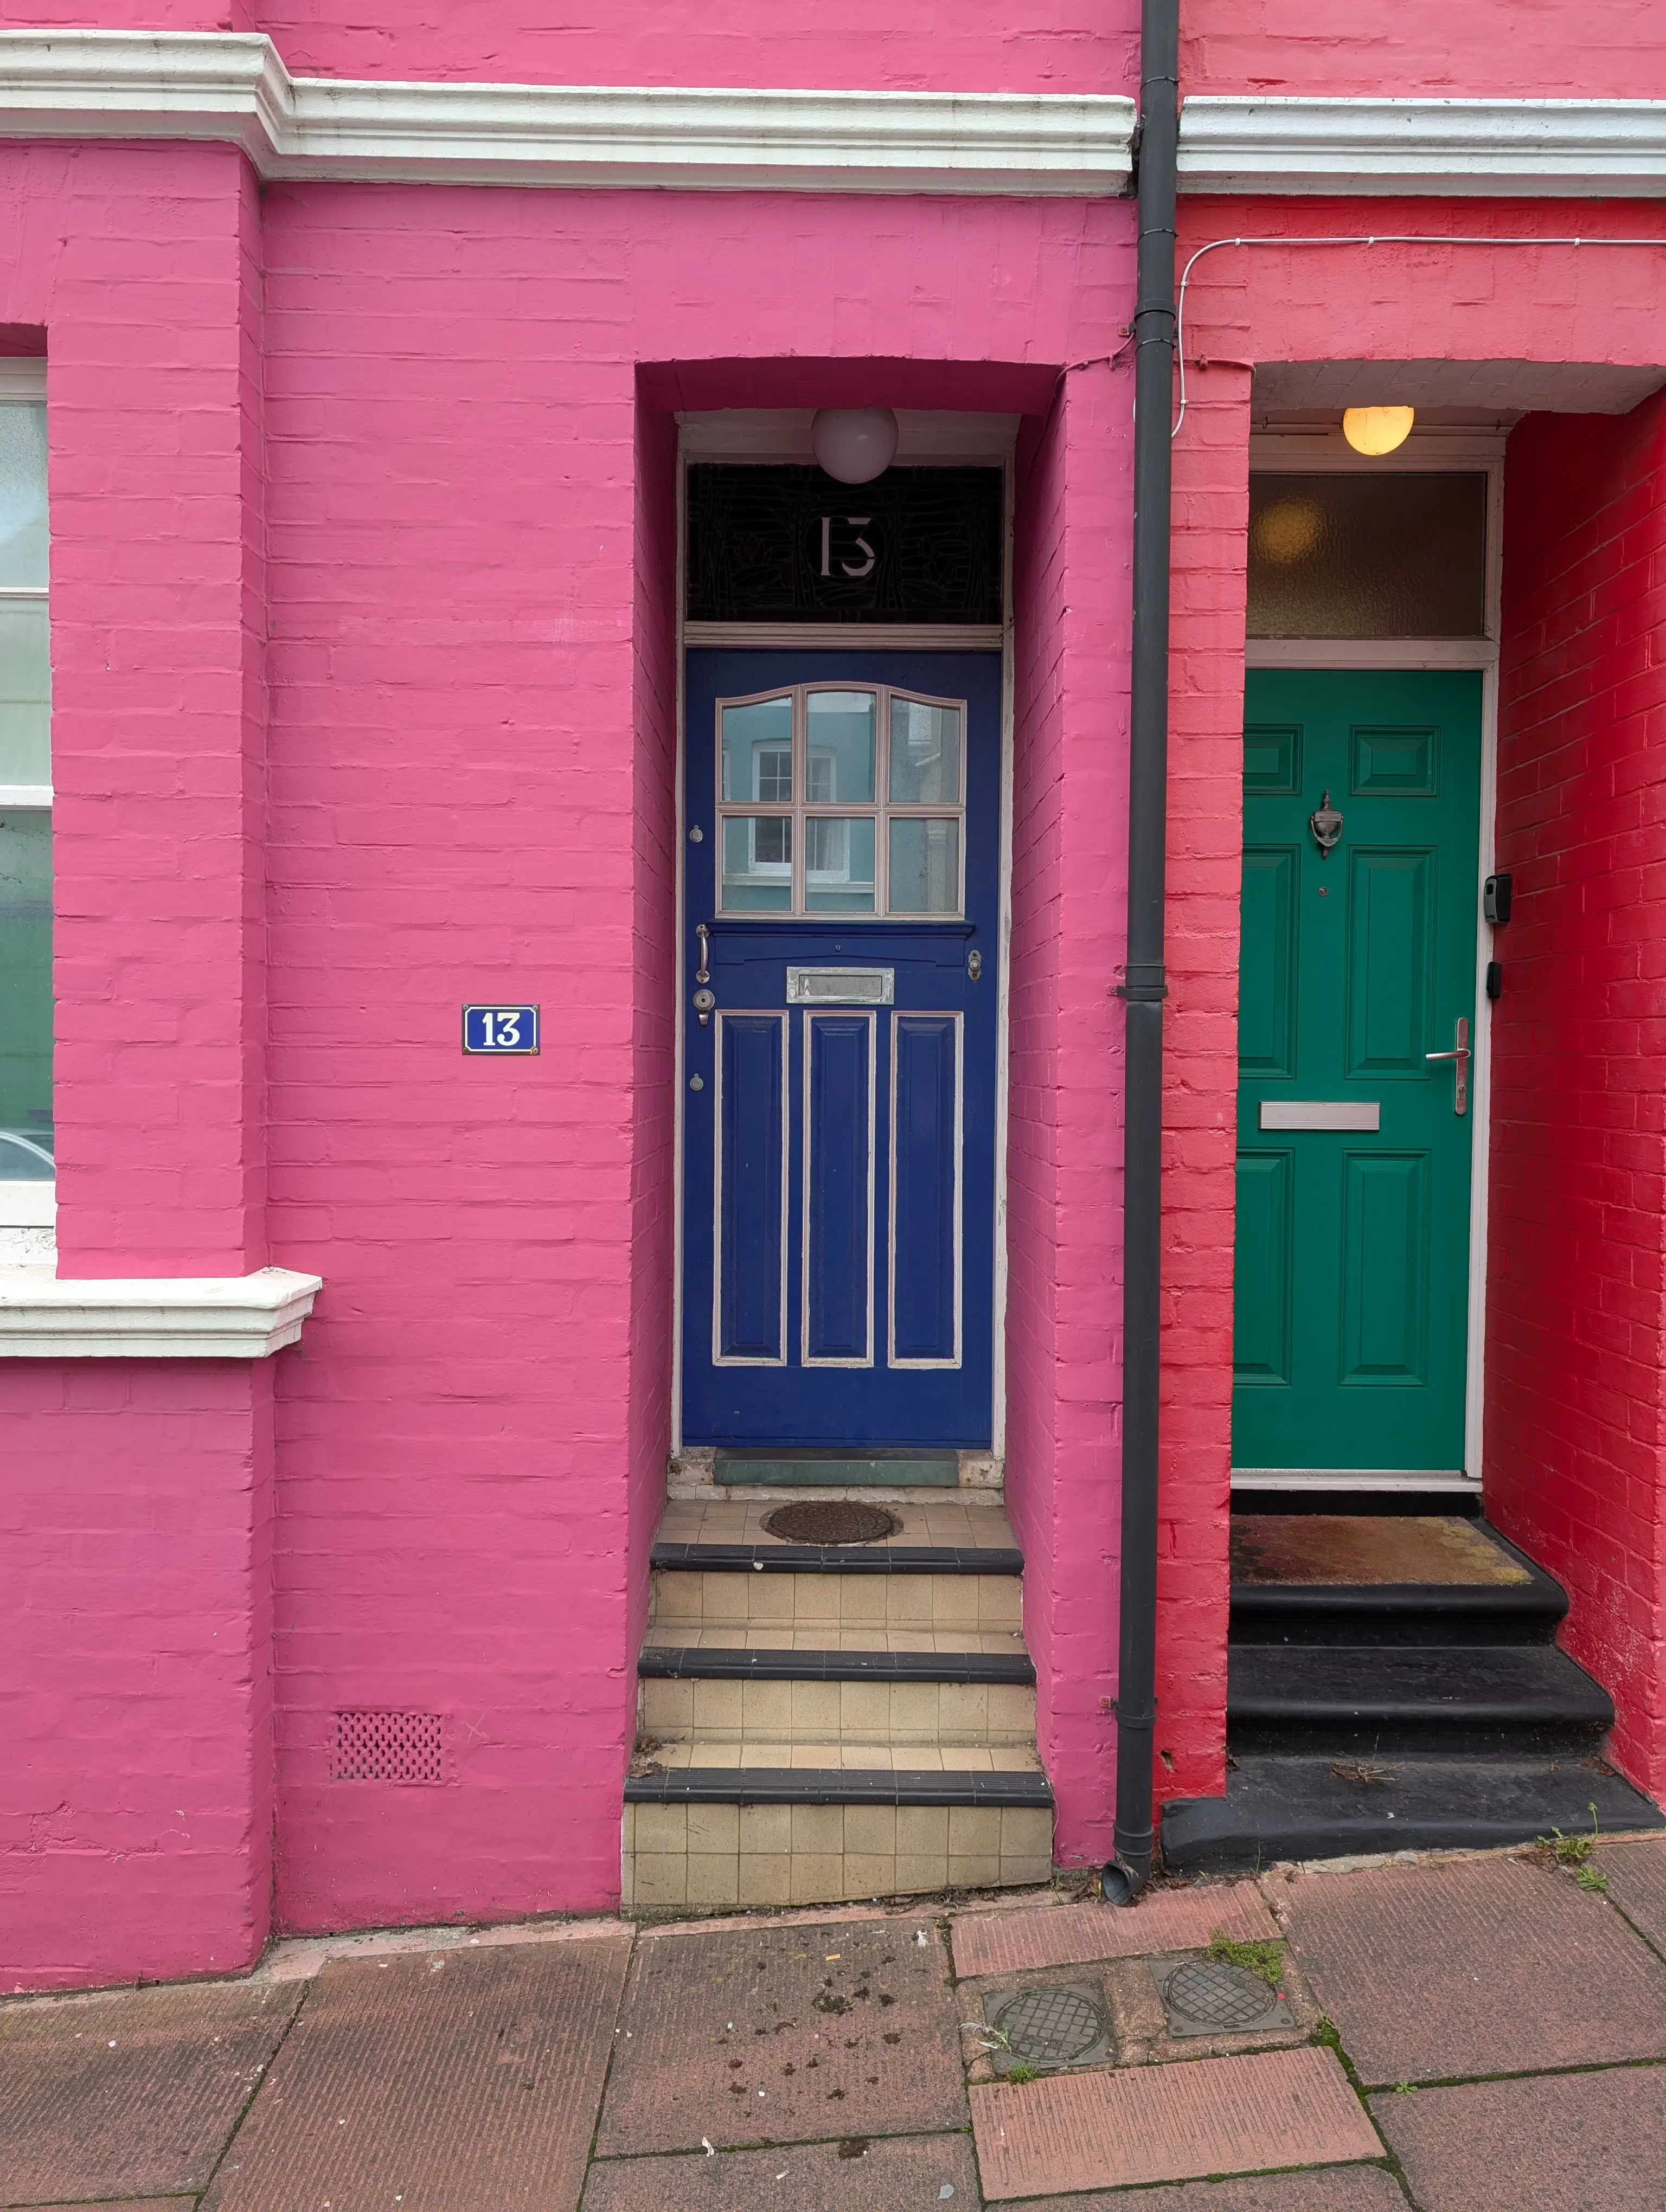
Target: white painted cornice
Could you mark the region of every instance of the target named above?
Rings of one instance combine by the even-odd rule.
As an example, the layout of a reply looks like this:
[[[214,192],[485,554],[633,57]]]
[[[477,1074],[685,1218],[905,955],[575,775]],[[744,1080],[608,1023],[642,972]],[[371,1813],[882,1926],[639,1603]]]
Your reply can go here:
[[[63,1280],[45,1267],[0,1267],[0,1357],[261,1358],[297,1340],[323,1281],[319,1277],[272,1267],[241,1277]]]
[[[1666,193],[1666,101],[1640,100],[1201,96],[1185,100],[1180,126],[1180,179],[1183,191],[1223,193],[1569,197],[1657,197]]]
[[[0,33],[0,137],[194,140],[237,144],[264,179],[348,179],[521,185],[1100,197],[1122,192],[1129,179],[1134,103],[1120,96],[574,87],[293,78],[264,35],[19,30]]]

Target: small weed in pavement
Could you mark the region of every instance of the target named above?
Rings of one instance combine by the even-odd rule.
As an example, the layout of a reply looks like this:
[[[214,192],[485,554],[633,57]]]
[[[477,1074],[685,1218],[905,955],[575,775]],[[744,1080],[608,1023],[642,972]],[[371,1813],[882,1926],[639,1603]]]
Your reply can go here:
[[[1606,1894],[1608,1888],[1608,1877],[1607,1872],[1599,1868],[1586,1865],[1579,1868],[1575,1877],[1578,1887],[1584,1890],[1599,1894]]]
[[[1549,1836],[1537,1838],[1538,1849],[1558,1865],[1566,1868],[1584,1867],[1599,1838],[1600,1831],[1595,1802],[1588,1805],[1592,1822],[1591,1833],[1566,1836],[1558,1829],[1553,1828]]]
[[[1282,1942],[1275,1939],[1237,1942],[1218,1930],[1213,1936],[1205,1955],[1215,1962],[1227,1964],[1256,1975],[1275,1990],[1280,1986],[1284,1967]]]
[[[1006,2069],[1001,2078],[1007,2082],[1022,2083],[1034,2081],[1039,2077],[1039,2069],[1025,2062],[1018,2062]]]

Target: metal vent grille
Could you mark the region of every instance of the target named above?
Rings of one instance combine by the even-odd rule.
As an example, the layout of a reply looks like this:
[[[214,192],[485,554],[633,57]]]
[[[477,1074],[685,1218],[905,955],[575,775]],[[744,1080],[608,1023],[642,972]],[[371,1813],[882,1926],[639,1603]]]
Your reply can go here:
[[[444,1781],[443,1719],[438,1713],[351,1708],[337,1712],[332,1778],[338,1781],[372,1780],[422,1785],[437,1785]]]

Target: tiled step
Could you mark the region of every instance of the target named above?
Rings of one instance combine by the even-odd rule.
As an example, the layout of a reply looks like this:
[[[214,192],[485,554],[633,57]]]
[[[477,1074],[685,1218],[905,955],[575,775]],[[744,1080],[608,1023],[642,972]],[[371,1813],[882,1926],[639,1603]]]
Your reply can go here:
[[[896,1503],[900,1528],[880,1543],[836,1547],[782,1543],[762,1525],[775,1499],[673,1500],[654,1547],[652,1621],[639,1664],[642,1757],[625,1790],[624,1877],[627,1908],[825,1902],[935,1889],[1045,1881],[1051,1869],[1052,1796],[1037,1754],[1034,1670],[1021,1638],[1021,1555],[999,1506],[939,1498]]]
[[[1233,1645],[1229,1658],[1228,1736],[1233,1753],[1536,1753],[1590,1750],[1613,1723],[1614,1709],[1606,1692],[1561,1651],[1537,1646],[1367,1647]]]
[[[1230,1636],[1232,1644],[1427,1645],[1552,1644],[1569,1605],[1559,1583],[1484,1522],[1442,1518],[1239,1516],[1233,1525],[1234,1563]],[[1321,1532],[1304,1545],[1304,1529]],[[1336,1538],[1337,1528],[1360,1532]]]
[[[945,1660],[927,1659],[935,1674],[909,1680],[889,1673],[855,1671],[858,1654],[734,1655],[743,1659],[766,1656],[788,1665],[818,1661],[852,1669],[842,1676],[821,1671],[804,1680],[779,1673],[748,1678],[677,1675],[660,1670],[645,1652],[640,1707],[642,1729],[661,1740],[690,1739],[700,1744],[739,1741],[752,1746],[850,1742],[939,1747],[999,1744],[1033,1746],[1036,1735],[1036,1696],[1032,1681],[969,1680],[964,1670],[944,1676]]]
[[[1014,1632],[1021,1629],[1021,1595],[1017,1566],[993,1573],[964,1571],[849,1572],[836,1569],[708,1571],[678,1560],[675,1571],[657,1571],[654,1579],[653,1614],[656,1638],[663,1643],[690,1628],[782,1629],[794,1632],[912,1630],[925,1632]]]
[[[1365,1760],[1237,1753],[1224,1798],[1170,1801],[1163,1809],[1162,1851],[1169,1871],[1184,1874],[1250,1872],[1278,1862],[1406,1850],[1493,1848],[1536,1840],[1558,1828],[1566,1835],[1590,1832],[1592,1805],[1602,1834],[1666,1826],[1666,1817],[1621,1778],[1578,1758],[1474,1758],[1462,1754]]]

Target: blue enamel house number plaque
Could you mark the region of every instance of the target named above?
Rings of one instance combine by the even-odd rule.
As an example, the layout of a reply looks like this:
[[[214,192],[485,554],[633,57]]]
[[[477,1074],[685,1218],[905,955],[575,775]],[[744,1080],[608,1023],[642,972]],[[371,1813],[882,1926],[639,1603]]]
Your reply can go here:
[[[465,1054],[537,1054],[539,1050],[539,1008],[537,1005],[513,1006],[470,1005],[463,1008],[463,1049]]]

